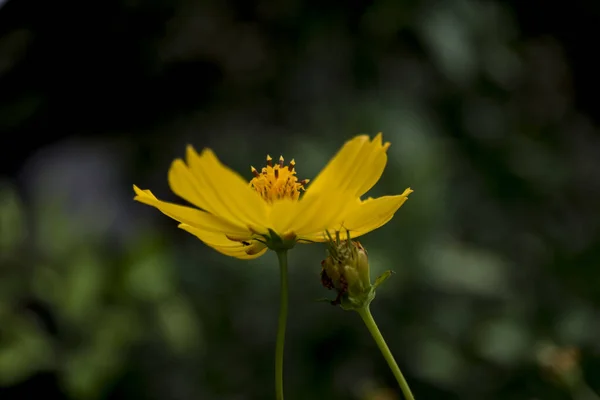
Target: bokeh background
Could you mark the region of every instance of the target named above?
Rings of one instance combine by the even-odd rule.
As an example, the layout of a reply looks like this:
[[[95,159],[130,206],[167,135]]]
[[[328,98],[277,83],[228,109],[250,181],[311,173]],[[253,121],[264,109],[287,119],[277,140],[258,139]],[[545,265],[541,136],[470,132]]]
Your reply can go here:
[[[410,185],[415,191],[389,224],[363,238],[371,258],[373,276],[391,268],[397,273],[381,288],[371,309],[418,399],[560,399],[597,400],[600,387],[600,148],[598,100],[600,62],[596,55],[600,8],[598,1],[573,0],[568,2],[445,0],[256,1],[131,0],[77,1],[0,0],[0,329],[0,400],[46,397],[77,400],[124,399],[160,400],[235,399],[273,399],[273,359],[278,303],[278,270],[274,253],[249,262],[224,257],[176,227],[176,223],[148,206],[133,202],[132,183],[151,189],[161,198],[178,202],[167,186],[167,171],[172,159],[183,156],[186,144],[213,148],[224,162],[250,179],[249,165],[262,166],[266,154],[296,159],[300,177],[313,178],[344,141],[359,133],[382,133],[391,144],[388,167],[371,195],[398,194]],[[286,351],[286,392],[289,399],[397,400],[401,398],[391,373],[357,315],[313,300],[329,294],[318,282],[323,245],[298,245],[291,253],[291,310]]]

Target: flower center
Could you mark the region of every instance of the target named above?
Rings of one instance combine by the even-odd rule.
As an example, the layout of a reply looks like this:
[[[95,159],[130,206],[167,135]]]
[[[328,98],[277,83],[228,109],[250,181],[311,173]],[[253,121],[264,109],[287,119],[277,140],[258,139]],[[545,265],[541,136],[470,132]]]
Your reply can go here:
[[[260,194],[264,200],[270,203],[276,200],[285,198],[289,199],[298,200],[301,191],[305,191],[305,186],[309,181],[308,179],[298,180],[296,176],[295,165],[293,158],[288,165],[284,167],[284,159],[281,155],[278,163],[273,166],[273,159],[267,154],[267,164],[260,173],[253,167],[250,168],[255,177],[250,181],[250,186]]]

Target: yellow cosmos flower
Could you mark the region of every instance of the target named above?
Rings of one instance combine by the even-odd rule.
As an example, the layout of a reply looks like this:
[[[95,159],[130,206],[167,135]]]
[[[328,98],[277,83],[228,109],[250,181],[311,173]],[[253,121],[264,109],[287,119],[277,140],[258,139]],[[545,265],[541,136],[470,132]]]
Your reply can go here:
[[[196,236],[207,245],[224,254],[242,259],[256,258],[261,255],[270,247],[275,249],[279,247],[290,248],[298,241],[328,241],[326,233],[347,229],[353,238],[369,232],[387,223],[413,190],[407,189],[400,195],[359,200],[379,179],[386,165],[389,143],[382,144],[382,135],[378,134],[372,141],[365,135],[358,136],[347,142],[307,188],[308,179],[299,180],[296,175],[295,160],[286,165],[282,156],[276,163],[267,155],[267,165],[260,171],[251,166],[253,177],[249,182],[220,162],[212,150],[205,148],[199,155],[191,145],[187,147],[186,162],[178,158],[172,163],[168,176],[169,184],[173,192],[198,208],[183,206],[158,200],[149,190],[142,190],[134,185],[135,200],[154,207],[180,223],[180,228]]]

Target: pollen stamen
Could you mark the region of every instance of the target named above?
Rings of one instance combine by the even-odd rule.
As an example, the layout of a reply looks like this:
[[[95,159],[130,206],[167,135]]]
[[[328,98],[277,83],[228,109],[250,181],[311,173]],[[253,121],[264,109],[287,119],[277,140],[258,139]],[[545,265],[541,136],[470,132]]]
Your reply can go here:
[[[267,155],[266,160],[266,165],[260,172],[253,167],[250,168],[254,176],[250,182],[250,186],[265,199],[268,203],[281,199],[287,199],[298,200],[301,192],[305,190],[305,186],[309,181],[308,179],[298,180],[295,169],[295,160],[292,159],[289,164],[285,166],[285,161],[282,155],[274,166],[272,156]]]

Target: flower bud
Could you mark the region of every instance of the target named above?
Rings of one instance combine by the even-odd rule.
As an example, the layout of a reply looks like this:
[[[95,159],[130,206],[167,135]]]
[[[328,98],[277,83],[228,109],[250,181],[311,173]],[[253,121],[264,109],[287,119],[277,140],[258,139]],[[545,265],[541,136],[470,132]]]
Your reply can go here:
[[[348,240],[339,240],[339,232],[334,241],[330,236],[330,241],[328,244],[328,255],[326,259],[322,261],[321,280],[323,286],[331,290],[336,290],[338,296],[330,303],[334,305],[340,305],[343,309],[350,310],[355,310],[368,306],[375,296],[375,290],[376,286],[372,285],[370,279],[370,270],[367,252],[363,246],[357,241]],[[391,270],[387,275],[384,279],[391,274]]]

